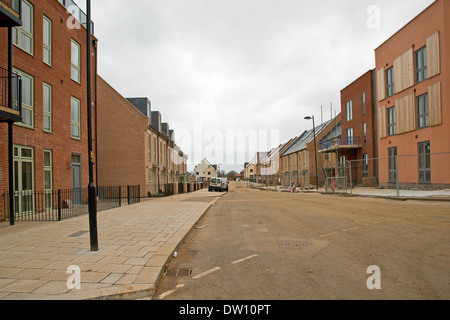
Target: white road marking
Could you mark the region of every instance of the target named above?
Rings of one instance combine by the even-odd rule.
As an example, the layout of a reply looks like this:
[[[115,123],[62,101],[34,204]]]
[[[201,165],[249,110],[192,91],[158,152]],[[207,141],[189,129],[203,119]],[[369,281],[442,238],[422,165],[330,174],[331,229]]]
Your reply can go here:
[[[171,290],[169,290],[165,292],[160,295],[159,294],[159,299],[163,299],[171,294],[184,287],[186,285],[182,284],[178,284],[175,289]]]
[[[350,231],[353,230],[360,228],[358,227],[354,227],[352,228],[341,230],[344,232]]]
[[[217,271],[221,269],[220,267],[216,267],[216,268],[211,269],[193,277],[193,279],[198,279],[209,274]]]
[[[255,254],[255,255],[250,256],[236,261],[232,262],[232,264],[236,264],[252,259],[256,257],[257,257],[259,256]]]
[[[328,234],[322,235],[318,236],[321,238],[322,238],[330,236],[339,233],[337,232],[333,232]]]

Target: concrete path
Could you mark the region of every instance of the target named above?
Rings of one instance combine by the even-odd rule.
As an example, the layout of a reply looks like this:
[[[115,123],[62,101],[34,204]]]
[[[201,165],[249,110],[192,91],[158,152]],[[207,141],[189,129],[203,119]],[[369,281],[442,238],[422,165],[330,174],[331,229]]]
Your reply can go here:
[[[96,299],[150,299],[167,263],[176,249],[203,214],[221,197],[224,193],[209,193],[205,190],[165,198],[148,200],[137,204],[98,213],[99,252],[90,252],[89,220],[87,215],[59,222],[17,222],[14,227],[6,223],[0,223],[0,300],[73,300]]]

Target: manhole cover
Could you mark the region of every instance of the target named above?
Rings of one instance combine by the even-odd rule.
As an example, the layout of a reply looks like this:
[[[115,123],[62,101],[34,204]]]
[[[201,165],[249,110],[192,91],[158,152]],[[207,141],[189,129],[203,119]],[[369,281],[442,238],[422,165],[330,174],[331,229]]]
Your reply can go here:
[[[169,277],[188,277],[192,275],[192,269],[188,268],[183,268],[179,269],[167,270],[164,276]]]
[[[312,242],[306,241],[297,241],[283,240],[281,241],[275,241],[276,244],[278,248],[297,249],[303,249],[308,247],[312,245]]]
[[[68,236],[69,237],[73,238],[77,238],[83,235],[88,233],[90,231],[81,231],[77,232],[73,234]]]

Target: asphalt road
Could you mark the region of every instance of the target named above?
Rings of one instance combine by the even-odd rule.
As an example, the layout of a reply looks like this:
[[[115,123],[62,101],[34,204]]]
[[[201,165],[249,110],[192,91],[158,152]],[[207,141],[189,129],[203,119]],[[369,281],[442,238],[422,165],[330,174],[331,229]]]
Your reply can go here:
[[[198,223],[180,247],[175,258],[170,261],[167,274],[161,280],[154,294],[154,300],[353,300],[427,299],[448,300],[450,296],[450,202],[400,201],[365,198],[349,198],[312,194],[295,194],[240,188],[233,188],[217,202]]]

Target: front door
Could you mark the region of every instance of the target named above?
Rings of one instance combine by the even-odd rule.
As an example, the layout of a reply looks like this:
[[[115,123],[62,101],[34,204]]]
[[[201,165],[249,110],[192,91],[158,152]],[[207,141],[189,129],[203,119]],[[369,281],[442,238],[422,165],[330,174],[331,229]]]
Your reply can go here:
[[[73,205],[81,205],[82,203],[82,186],[81,165],[81,155],[77,155],[75,154],[73,155],[72,156],[72,190],[73,188],[72,195],[72,199]]]

